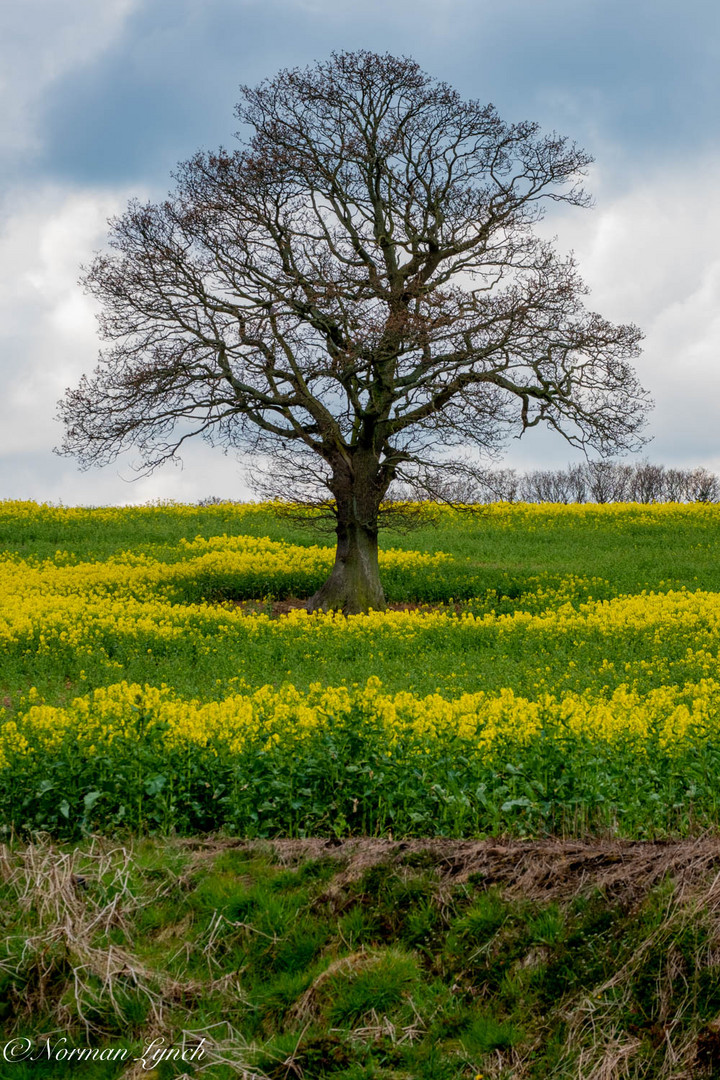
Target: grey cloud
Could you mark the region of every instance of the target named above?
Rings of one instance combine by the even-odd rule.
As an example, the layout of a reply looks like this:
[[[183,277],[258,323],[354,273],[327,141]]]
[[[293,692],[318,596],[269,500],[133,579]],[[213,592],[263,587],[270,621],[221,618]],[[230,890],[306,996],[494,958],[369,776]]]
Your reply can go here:
[[[493,101],[509,119],[534,119],[573,136],[613,162],[618,178],[666,155],[670,143],[674,152],[704,144],[717,122],[717,61],[720,29],[711,5],[694,0],[683,5],[682,18],[671,0],[632,3],[511,0],[503,5],[459,0],[359,4],[304,0],[205,0],[147,0],[132,11],[101,55],[56,79],[45,109],[43,171],[74,182],[110,182],[139,177],[165,185],[171,167],[198,147],[230,142],[235,125],[232,113],[239,82],[255,82],[285,66],[303,65],[328,54],[332,49],[364,47],[413,55],[428,71],[455,84],[464,95]]]

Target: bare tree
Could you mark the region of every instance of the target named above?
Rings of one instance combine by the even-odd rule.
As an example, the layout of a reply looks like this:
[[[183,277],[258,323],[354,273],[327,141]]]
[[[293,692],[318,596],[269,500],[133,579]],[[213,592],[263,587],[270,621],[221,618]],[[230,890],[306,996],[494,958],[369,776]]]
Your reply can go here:
[[[587,483],[591,500],[598,503],[617,502],[630,498],[634,472],[633,466],[606,461],[594,461],[587,463],[584,470],[587,477]]]
[[[665,466],[653,464],[647,461],[643,461],[634,465],[632,481],[630,488],[632,501],[644,503],[663,501],[665,490]]]
[[[688,496],[688,492],[689,474],[687,470],[671,468],[664,471],[664,493],[666,500],[674,502],[682,502],[686,500]]]
[[[482,476],[483,485],[484,501],[493,501],[514,502],[518,500],[520,487],[520,478],[514,469],[506,468],[492,471],[486,470]]]
[[[528,502],[549,502],[566,504],[571,501],[573,488],[571,474],[565,470],[536,470],[525,475],[521,487],[522,497]]]
[[[418,482],[433,462],[449,464],[454,448],[473,444],[486,453],[509,436],[544,422],[577,446],[606,452],[635,448],[648,403],[631,366],[642,334],[633,325],[614,325],[583,307],[584,288],[571,258],[562,258],[532,230],[548,202],[589,205],[579,181],[592,158],[562,137],[541,134],[536,123],[505,124],[492,106],[462,100],[448,84],[434,81],[410,59],[363,52],[337,54],[305,70],[288,70],[254,88],[243,88],[237,115],[252,136],[234,152],[199,153],[176,170],[176,191],[159,205],[133,203],[111,226],[111,253],[98,255],[84,277],[88,290],[102,302],[101,332],[110,344],[93,375],[68,392],[60,409],[67,433],[61,452],[77,455],[83,465],[105,463],[130,446],[139,448],[146,469],[178,454],[186,438],[200,434],[217,444],[271,458],[272,472],[304,483],[307,498],[323,494],[336,517],[337,555],[333,570],[308,607],[353,612],[385,607],[377,556],[379,509],[392,481]]]
[[[717,502],[720,498],[720,481],[717,476],[702,466],[691,471],[688,478],[687,497],[688,501],[705,502]]]
[[[585,469],[582,465],[574,464],[576,465],[569,465],[567,471],[569,497],[570,501],[580,503],[585,502],[588,485],[587,473]]]
[[[443,466],[430,466],[417,473],[410,483],[393,485],[388,492],[389,498],[426,500],[430,498],[435,501],[471,510],[478,505],[496,502],[515,502],[520,494],[521,479],[514,469],[495,469],[472,466],[462,461],[455,461]]]

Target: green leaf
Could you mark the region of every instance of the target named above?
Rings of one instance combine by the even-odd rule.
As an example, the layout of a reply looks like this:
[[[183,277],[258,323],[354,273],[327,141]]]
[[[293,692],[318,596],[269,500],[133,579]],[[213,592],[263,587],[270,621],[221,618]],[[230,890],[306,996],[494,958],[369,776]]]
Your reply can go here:
[[[86,812],[92,809],[96,802],[101,798],[102,792],[94,790],[87,793],[84,797],[84,806]]]

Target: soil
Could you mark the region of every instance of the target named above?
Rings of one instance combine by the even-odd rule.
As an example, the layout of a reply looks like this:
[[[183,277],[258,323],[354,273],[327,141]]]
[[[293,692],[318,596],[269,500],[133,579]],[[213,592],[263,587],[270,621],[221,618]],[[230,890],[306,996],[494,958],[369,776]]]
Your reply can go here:
[[[469,879],[502,887],[505,892],[529,899],[561,899],[598,889],[609,899],[626,906],[640,902],[647,892],[666,877],[674,879],[681,889],[704,880],[713,872],[720,882],[720,837],[702,837],[691,840],[642,842],[616,840],[466,840],[432,839],[392,840],[360,837],[343,840],[317,838],[256,841],[213,838],[179,841],[201,853],[215,854],[225,847],[272,847],[279,861],[291,867],[303,861],[330,856],[339,860],[338,873],[333,877],[331,889],[338,891],[372,867],[381,864],[390,870],[421,865],[435,871],[442,883],[460,883]]]
[[[272,619],[288,614],[292,610],[305,609],[309,600],[295,597],[289,597],[285,599],[273,601],[269,603],[261,600],[247,600],[229,601],[233,606],[241,610],[243,614],[255,614],[262,612],[268,613]],[[457,615],[463,610],[463,605],[457,602],[450,605],[446,603],[409,602],[387,602],[387,611],[447,611],[454,610]]]

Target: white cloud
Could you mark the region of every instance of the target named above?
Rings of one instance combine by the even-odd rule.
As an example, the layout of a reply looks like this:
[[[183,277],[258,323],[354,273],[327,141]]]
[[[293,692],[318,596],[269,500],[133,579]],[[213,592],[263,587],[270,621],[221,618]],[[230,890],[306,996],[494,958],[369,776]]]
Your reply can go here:
[[[3,345],[0,367],[3,376],[6,419],[0,431],[0,453],[41,450],[52,438],[51,420],[57,400],[66,385],[76,380],[98,349],[93,305],[77,284],[81,262],[103,243],[107,218],[126,201],[119,194],[77,193],[50,186],[29,192],[11,191],[5,201],[3,226],[0,232],[0,335]]]
[[[130,192],[73,191],[50,186],[32,191],[9,193],[5,202],[4,224],[0,229],[0,383],[3,389],[3,422],[0,428],[0,498],[29,498],[54,501],[100,503],[136,503],[159,497],[191,501],[210,494],[247,498],[236,461],[200,443],[187,449],[184,468],[169,466],[150,477],[136,479],[129,457],[103,470],[80,473],[71,460],[55,458],[51,449],[61,438],[60,426],[53,420],[62,391],[94,367],[98,346],[94,303],[77,284],[80,268],[105,243],[107,218],[123,209]]]
[[[240,468],[237,462],[202,444],[188,447],[183,468],[168,465],[148,477],[136,477],[127,461],[102,469],[80,472],[71,460],[55,457],[50,451],[9,455],[0,455],[0,499],[30,500],[71,505],[140,505],[150,501],[171,499],[180,502],[194,502],[209,495],[231,499],[253,499],[253,494],[243,482]]]
[[[702,287],[712,266],[719,261],[720,215],[716,195],[720,174],[720,160],[687,162],[683,173],[664,170],[645,178],[621,196],[611,199],[603,195],[602,184],[589,184],[597,191],[597,208],[566,220],[585,277],[599,303],[613,306],[613,317],[630,318],[646,326],[671,306],[684,303]],[[564,227],[559,239],[565,244],[569,236]]]
[[[0,5],[0,100],[0,141],[6,153],[31,150],[37,146],[35,127],[37,112],[55,80],[67,73],[94,61],[117,37],[130,14],[139,6],[139,0],[23,0]]]
[[[654,438],[646,450],[648,458],[670,465],[703,465],[720,471],[720,207],[715,196],[720,182],[720,159],[689,162],[682,173],[664,171],[644,178],[643,183],[615,198],[603,196],[602,178],[595,175],[588,186],[597,194],[597,207],[591,211],[569,211],[549,217],[542,227],[546,235],[558,234],[558,247],[575,251],[580,270],[591,291],[586,304],[616,322],[635,322],[646,332],[642,355],[636,365],[642,382],[657,402],[647,430]],[[534,433],[510,447],[510,460],[521,468],[563,463],[571,456],[562,440]]]

